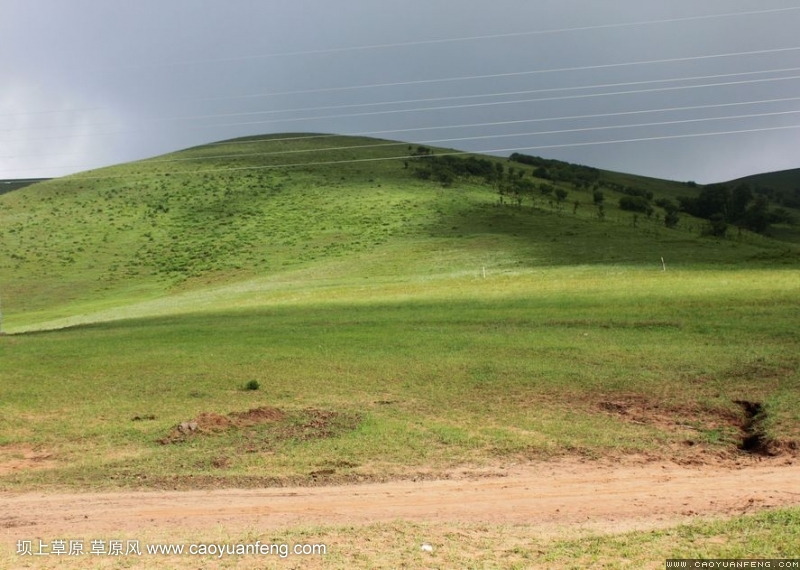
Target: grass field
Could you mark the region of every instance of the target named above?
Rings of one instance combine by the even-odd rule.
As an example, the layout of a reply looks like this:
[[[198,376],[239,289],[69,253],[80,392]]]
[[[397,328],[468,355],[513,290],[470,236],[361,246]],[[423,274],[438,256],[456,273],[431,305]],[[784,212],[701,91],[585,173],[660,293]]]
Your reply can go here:
[[[454,467],[519,463],[577,454],[588,457],[639,455],[688,461],[729,460],[745,452],[796,454],[800,441],[800,252],[790,229],[782,242],[747,232],[720,241],[699,236],[702,221],[685,216],[677,229],[616,209],[614,192],[608,192],[608,215],[600,221],[588,191],[572,188],[564,209],[541,199],[518,206],[498,206],[495,192],[475,180],[461,180],[451,189],[417,178],[397,160],[291,168],[330,147],[326,160],[379,159],[396,155],[398,147],[343,148],[387,141],[314,139],[239,142],[235,149],[207,146],[157,159],[41,183],[0,196],[0,264],[4,335],[0,340],[0,490],[227,487],[364,481],[416,476],[432,477]],[[755,529],[752,540],[792,542],[781,529],[788,519],[797,528],[797,511],[657,533],[548,544],[546,562],[613,560],[618,549],[667,554],[688,551],[696,536],[735,535],[739,524]],[[749,539],[718,546],[700,541],[697,552],[724,555],[753,551]],[[508,568],[539,556],[536,545],[509,545]],[[674,196],[683,190],[679,183],[639,181],[657,195]],[[524,536],[524,530],[486,528],[486,536]],[[351,530],[333,530],[343,542],[355,540]],[[390,529],[378,526],[368,531],[389,540]],[[401,525],[400,534],[419,535],[421,528]]]
[[[745,413],[738,401],[763,403],[767,438],[786,444],[800,439],[798,352],[797,274],[791,270],[680,270],[574,267],[512,273],[378,282],[264,286],[233,295],[189,294],[176,314],[99,323],[3,338],[0,351],[4,365],[2,435],[6,449],[45,449],[58,467],[5,476],[4,486],[14,488],[45,485],[150,486],[197,483],[201,474],[212,485],[310,481],[313,472],[331,470],[330,480],[375,479],[428,468],[536,458],[565,453],[605,454],[650,451],[664,456],[688,440],[728,454],[741,442]],[[238,426],[162,445],[172,427],[207,412],[222,415],[262,407],[279,408],[288,414],[284,421]],[[302,428],[310,409],[331,413],[329,429]],[[251,379],[260,383],[257,392],[242,389]]]

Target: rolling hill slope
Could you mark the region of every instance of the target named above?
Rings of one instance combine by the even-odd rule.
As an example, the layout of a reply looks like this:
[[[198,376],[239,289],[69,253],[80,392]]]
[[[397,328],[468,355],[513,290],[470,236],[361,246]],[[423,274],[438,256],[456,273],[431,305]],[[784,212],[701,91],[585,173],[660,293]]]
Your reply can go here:
[[[178,488],[262,486],[383,480],[418,473],[440,478],[448,469],[525,462],[566,454],[597,457],[632,454],[734,463],[753,454],[796,453],[800,440],[797,308],[799,247],[747,232],[724,239],[699,237],[703,221],[682,215],[677,228],[666,228],[660,206],[649,215],[620,210],[617,204],[637,179],[620,175],[604,186],[604,216],[594,202],[594,186],[569,180],[573,166],[547,163],[548,172],[498,158],[430,159],[428,150],[389,141],[308,135],[284,135],[232,141],[41,183],[0,196],[0,286],[6,335],[0,336],[0,489],[115,487]],[[650,179],[638,188],[671,199],[688,186]],[[520,180],[534,191],[517,197],[511,187]]]
[[[753,175],[726,182],[732,186],[742,183],[749,184],[755,187],[768,188],[772,188],[776,190],[793,192],[800,188],[800,168]]]
[[[0,268],[7,329],[157,299],[169,295],[257,279],[290,282],[302,273],[304,279],[423,277],[481,271],[499,272],[582,264],[659,267],[662,256],[673,266],[736,264],[746,261],[782,265],[798,260],[798,249],[749,233],[736,240],[716,241],[698,237],[702,221],[685,217],[676,229],[665,228],[658,210],[653,218],[618,210],[619,193],[606,189],[605,218],[600,220],[589,188],[578,189],[563,181],[554,185],[569,192],[563,203],[535,192],[520,204],[499,206],[496,188],[478,176],[460,176],[447,187],[416,175],[418,161],[401,158],[416,150],[404,143],[361,138],[298,134],[253,137],[198,147],[164,156],[40,183],[0,197]],[[686,185],[605,172],[602,177],[620,184],[638,184],[660,196],[673,198]],[[489,157],[490,163],[518,169],[531,179],[533,168]]]

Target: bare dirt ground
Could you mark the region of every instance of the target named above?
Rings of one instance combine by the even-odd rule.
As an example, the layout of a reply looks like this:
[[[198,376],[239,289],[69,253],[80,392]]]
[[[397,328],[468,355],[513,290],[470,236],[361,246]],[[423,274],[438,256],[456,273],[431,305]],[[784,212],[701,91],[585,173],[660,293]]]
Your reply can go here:
[[[168,538],[172,533],[224,528],[229,533],[313,525],[359,525],[400,520],[429,523],[533,524],[539,531],[562,533],[570,528],[611,533],[660,527],[702,516],[742,514],[772,507],[800,505],[800,462],[785,457],[743,461],[740,465],[681,466],[672,463],[651,461],[616,463],[572,459],[500,469],[452,472],[447,479],[336,486],[193,491],[142,491],[65,494],[43,493],[0,493],[0,543],[11,545],[22,537],[87,537],[111,535],[132,536],[145,530]]]

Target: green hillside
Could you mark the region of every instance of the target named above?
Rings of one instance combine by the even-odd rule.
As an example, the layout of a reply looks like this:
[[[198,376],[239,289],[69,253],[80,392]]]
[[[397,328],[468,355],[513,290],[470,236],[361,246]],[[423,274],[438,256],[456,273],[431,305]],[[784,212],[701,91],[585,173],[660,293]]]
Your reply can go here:
[[[745,231],[717,239],[700,235],[707,222],[681,213],[676,227],[666,227],[661,199],[675,200],[687,186],[549,162],[528,165],[499,158],[452,156],[453,152],[373,139],[277,134],[194,148],[162,157],[43,182],[0,196],[0,291],[5,335],[0,336],[0,468],[0,489],[116,487],[179,488],[304,484],[444,476],[448,469],[505,465],[567,455],[611,458],[630,454],[696,463],[710,456],[731,463],[766,454],[796,455],[800,444],[800,334],[797,330],[800,246]],[[649,191],[649,213],[620,210],[622,198],[640,198]]]
[[[255,278],[290,279],[299,271],[311,272],[318,278],[388,278],[453,274],[486,270],[496,272],[581,264],[659,267],[661,256],[673,267],[736,264],[747,261],[778,265],[796,261],[797,250],[748,233],[736,240],[716,241],[698,237],[703,221],[685,216],[675,229],[665,229],[660,208],[651,216],[621,211],[616,203],[623,194],[605,187],[604,219],[600,221],[590,188],[577,189],[568,182],[554,184],[569,193],[562,203],[535,190],[518,205],[499,206],[496,187],[477,176],[460,176],[448,186],[415,175],[419,162],[393,159],[415,150],[403,143],[362,138],[277,135],[203,146],[169,155],[36,184],[0,197],[0,265],[6,329],[156,298],[171,294]],[[671,199],[679,184],[616,175],[615,181],[641,185]],[[533,168],[499,159],[485,159],[523,171],[534,184],[548,181],[532,178]]]
[[[742,183],[749,184],[757,188],[772,188],[776,190],[794,193],[800,189],[800,168],[753,175],[741,178],[726,183],[732,186]]]

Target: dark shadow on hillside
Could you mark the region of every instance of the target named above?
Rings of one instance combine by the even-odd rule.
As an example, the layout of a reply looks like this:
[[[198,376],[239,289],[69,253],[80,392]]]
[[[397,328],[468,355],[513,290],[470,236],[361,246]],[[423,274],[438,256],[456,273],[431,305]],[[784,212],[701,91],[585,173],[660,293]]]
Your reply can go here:
[[[499,247],[512,250],[516,259],[515,267],[531,267],[577,265],[622,265],[649,266],[662,271],[661,257],[665,259],[668,267],[705,265],[724,266],[750,265],[783,267],[800,262],[800,249],[762,239],[758,243],[735,239],[712,239],[699,236],[699,228],[694,231],[669,229],[660,221],[625,212],[614,212],[603,220],[597,219],[594,206],[582,204],[575,215],[572,204],[564,204],[561,210],[558,206],[500,205],[488,203],[484,205],[470,204],[442,215],[438,221],[427,228],[429,236],[439,238],[490,239]]]
[[[275,329],[285,328],[287,333],[302,335],[308,332],[344,327],[371,328],[393,327],[444,326],[488,327],[492,330],[496,323],[502,323],[503,327],[528,329],[534,327],[572,329],[576,327],[603,330],[669,330],[682,328],[682,322],[674,320],[668,311],[656,317],[621,313],[610,319],[586,319],[586,308],[601,303],[593,297],[574,296],[568,310],[558,303],[558,319],[553,319],[553,314],[541,311],[540,301],[534,298],[523,298],[458,301],[405,300],[396,302],[384,301],[371,303],[323,304],[296,305],[215,311],[135,318],[83,324],[48,330],[23,332],[6,335],[8,339],[30,337],[59,336],[83,333],[96,334],[99,342],[114,342],[118,335],[136,335],[143,343],[152,338],[154,343],[190,340],[195,343],[207,337],[212,346],[222,347],[231,340],[251,336],[256,344],[261,334],[272,334]]]
[[[35,179],[20,179],[0,180],[0,195],[24,188],[33,184],[49,180],[48,178],[39,178]]]

